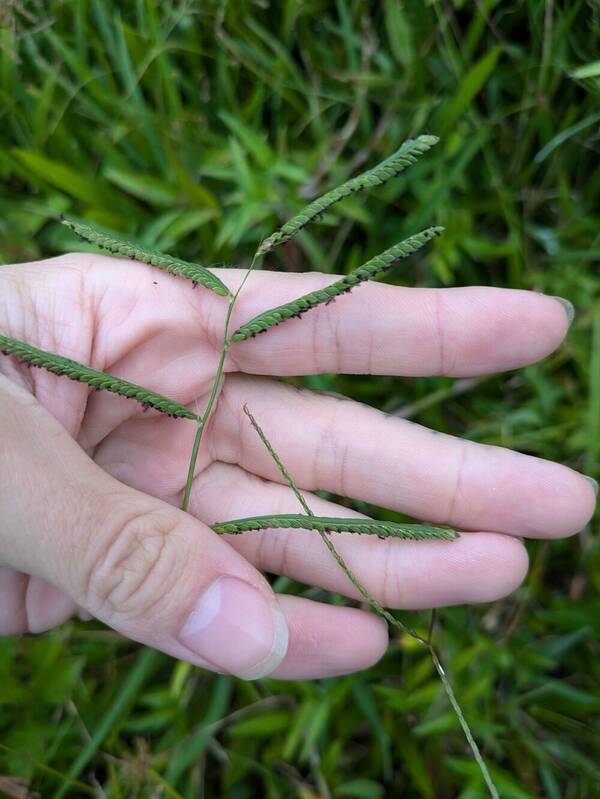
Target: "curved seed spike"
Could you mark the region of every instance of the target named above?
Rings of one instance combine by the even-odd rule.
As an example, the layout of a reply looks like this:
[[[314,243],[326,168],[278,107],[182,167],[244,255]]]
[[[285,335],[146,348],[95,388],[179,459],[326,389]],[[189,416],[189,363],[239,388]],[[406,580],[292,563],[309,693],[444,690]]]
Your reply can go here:
[[[403,143],[397,151],[375,167],[349,180],[345,183],[313,201],[280,228],[262,242],[257,251],[257,255],[264,255],[283,243],[289,240],[302,229],[338,202],[353,193],[366,189],[381,185],[399,174],[406,168],[415,163],[421,155],[425,153],[439,141],[438,137],[430,135],[422,135],[414,139],[410,139]]]
[[[231,296],[230,292],[220,279],[203,266],[182,260],[167,254],[140,245],[134,242],[109,234],[97,229],[91,225],[78,222],[61,217],[61,222],[82,239],[87,242],[106,250],[112,254],[137,260],[156,267],[169,273],[192,280],[194,284],[199,284],[204,286],[220,296]]]
[[[406,524],[357,518],[335,518],[312,516],[301,514],[281,514],[252,517],[214,524],[211,529],[219,534],[229,533],[236,534],[251,531],[270,529],[293,528],[323,532],[345,532],[372,535],[382,538],[398,538],[408,540],[455,540],[459,535],[451,528],[416,524]]]
[[[0,352],[5,355],[12,355],[28,365],[41,368],[60,376],[64,376],[72,380],[84,383],[99,390],[106,390],[137,401],[145,408],[152,408],[173,417],[197,420],[197,415],[181,404],[164,396],[143,387],[93,369],[68,358],[38,349],[23,342],[0,334]]]
[[[291,302],[264,312],[238,328],[231,337],[231,342],[240,342],[288,319],[300,316],[303,313],[321,304],[330,302],[337,296],[348,292],[355,286],[388,271],[400,260],[407,257],[422,247],[429,241],[442,233],[445,228],[437,226],[428,228],[395,245],[357,268],[337,282],[302,296]]]

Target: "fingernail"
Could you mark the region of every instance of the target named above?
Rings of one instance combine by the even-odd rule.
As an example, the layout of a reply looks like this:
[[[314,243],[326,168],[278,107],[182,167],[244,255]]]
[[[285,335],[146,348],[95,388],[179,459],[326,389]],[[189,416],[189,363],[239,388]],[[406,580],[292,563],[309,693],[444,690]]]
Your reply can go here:
[[[590,482],[593,488],[596,495],[597,496],[598,495],[599,485],[597,481],[594,478],[584,475],[586,479]]]
[[[558,301],[563,307],[567,317],[569,328],[572,323],[575,315],[575,310],[573,304],[568,300],[564,298],[557,296],[553,296],[552,298]]]
[[[203,659],[209,661],[223,671],[248,680],[254,680],[269,675],[281,663],[287,651],[288,643],[288,629],[286,619],[276,599],[268,597],[245,581],[229,576],[224,576],[216,579],[205,591],[190,614],[179,635],[180,642]]]

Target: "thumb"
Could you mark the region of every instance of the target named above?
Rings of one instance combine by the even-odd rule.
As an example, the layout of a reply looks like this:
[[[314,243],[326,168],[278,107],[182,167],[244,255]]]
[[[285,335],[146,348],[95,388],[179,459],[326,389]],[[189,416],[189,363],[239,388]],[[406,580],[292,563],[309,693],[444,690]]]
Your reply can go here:
[[[0,376],[0,519],[0,564],[43,579],[71,596],[76,603],[122,634],[198,665],[252,679],[268,675],[281,663],[287,651],[288,631],[285,617],[267,581],[220,537],[189,515],[157,499],[124,486],[94,464],[54,418],[30,394]]]

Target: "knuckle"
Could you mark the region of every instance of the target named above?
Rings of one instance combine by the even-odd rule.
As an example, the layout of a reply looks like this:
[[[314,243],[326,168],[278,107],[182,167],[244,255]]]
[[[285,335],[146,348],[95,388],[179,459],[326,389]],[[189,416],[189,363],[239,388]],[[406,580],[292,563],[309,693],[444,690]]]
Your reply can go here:
[[[119,616],[134,618],[146,614],[169,593],[180,576],[179,562],[182,558],[181,536],[179,530],[179,522],[169,510],[158,509],[131,514],[113,521],[107,531],[97,537],[99,543],[93,547],[85,577],[83,592],[89,607],[94,614],[106,621]]]

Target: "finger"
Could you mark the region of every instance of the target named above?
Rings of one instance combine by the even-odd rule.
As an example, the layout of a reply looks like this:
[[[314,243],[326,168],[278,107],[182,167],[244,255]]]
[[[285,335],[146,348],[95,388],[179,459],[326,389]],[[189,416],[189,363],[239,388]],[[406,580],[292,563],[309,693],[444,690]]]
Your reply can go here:
[[[379,621],[362,612],[293,599],[278,601],[265,579],[223,540],[191,517],[166,504],[121,485],[91,462],[59,424],[25,392],[2,380],[0,390],[4,414],[1,423],[3,474],[10,475],[0,488],[0,511],[6,522],[0,538],[0,561],[12,567],[1,575],[12,583],[13,618],[0,620],[12,632],[44,626],[27,616],[32,606],[44,598],[60,610],[54,621],[61,621],[70,598],[121,633],[196,664],[251,679],[274,673],[281,677],[322,677],[367,667],[385,651],[386,633]],[[37,576],[27,581],[31,595],[28,602],[24,580],[16,571]],[[350,631],[352,637],[344,641],[338,630]],[[323,651],[328,641],[336,650]]]
[[[273,375],[293,375],[332,372],[415,376],[422,375],[472,376],[515,368],[537,361],[552,352],[565,336],[570,320],[564,305],[555,298],[527,291],[481,287],[442,289],[405,288],[370,282],[336,299],[334,304],[318,306],[299,319],[289,320],[261,335],[232,346],[228,356],[239,370],[247,373]],[[267,272],[258,272],[250,277],[235,308],[231,330],[262,312],[334,281],[335,276],[316,273],[277,275]],[[222,320],[215,318],[214,337],[222,335]],[[228,272],[230,283],[239,280],[240,273]]]
[[[121,259],[81,253],[1,270],[0,293],[14,296],[19,313],[8,312],[11,302],[0,308],[0,330],[7,335],[149,388],[184,404],[194,401],[210,390],[219,355],[221,337],[212,342],[207,335],[207,320],[224,308],[222,299],[208,291],[193,291],[191,282],[163,274],[147,265]],[[156,412],[151,410],[146,414],[140,404],[107,391],[90,391],[89,387],[42,370],[27,369],[15,359],[0,356],[0,370],[28,389],[55,418],[90,451],[112,431],[131,418],[152,417]],[[59,312],[52,297],[61,299]]]
[[[404,541],[391,539],[381,540],[367,535],[337,534],[332,536],[332,541],[350,568],[370,594],[386,607],[417,609],[496,600],[512,592],[524,580],[528,562],[526,550],[517,538],[494,533],[475,532],[463,534],[457,541]],[[227,536],[232,545],[259,569],[282,575],[357,599],[363,598],[332,557],[318,533],[295,529],[291,530],[278,529]],[[190,511],[210,523],[255,515],[299,512],[298,502],[288,487],[248,474],[238,467],[224,464],[214,464],[195,482]],[[305,492],[308,503],[314,514],[328,516],[361,516],[355,512]]]
[[[38,633],[54,628],[78,613],[78,606],[67,594],[42,580],[5,567],[0,567],[0,635],[15,635],[29,632]]]
[[[0,635],[16,635],[26,631],[28,627],[24,602],[28,580],[27,576],[10,568],[0,566]]]
[[[242,411],[246,402],[299,485],[309,490],[320,489],[363,500],[436,523],[447,523],[462,529],[495,531],[529,537],[546,538],[565,536],[581,530],[593,515],[596,499],[592,482],[565,466],[497,447],[481,445],[437,433],[355,402],[320,395],[264,379],[233,376],[226,382],[214,420],[215,457],[277,482],[283,479]]]
[[[3,411],[0,421],[1,459],[0,508],[3,524],[0,534],[0,565],[43,579],[101,620],[127,636],[194,663],[251,679],[271,673],[282,661],[287,650],[288,632],[286,619],[267,581],[223,540],[198,521],[163,502],[123,486],[92,463],[61,426],[28,393],[0,377],[0,401]]]
[[[336,676],[368,668],[380,659],[387,649],[387,626],[376,616],[356,609],[332,606],[299,598],[279,595],[278,601],[286,617],[289,630],[289,644],[285,658],[270,676],[281,679],[311,679]],[[16,635],[28,632],[37,633],[51,629],[77,614],[77,606],[67,595],[37,578],[32,578],[8,568],[0,568],[0,635]]]
[[[377,615],[354,608],[333,606],[308,600],[300,597],[278,595],[278,601],[286,616],[290,633],[287,655],[271,676],[280,679],[312,679],[342,675],[369,668],[385,654],[388,642],[387,626]]]

